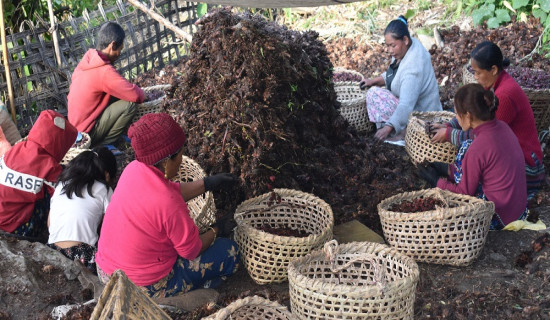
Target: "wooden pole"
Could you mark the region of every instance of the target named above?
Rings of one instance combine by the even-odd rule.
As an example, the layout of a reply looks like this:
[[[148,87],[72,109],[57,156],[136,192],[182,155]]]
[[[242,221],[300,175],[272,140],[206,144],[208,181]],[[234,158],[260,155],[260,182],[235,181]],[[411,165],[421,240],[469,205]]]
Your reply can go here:
[[[141,10],[170,30],[176,33],[176,36],[190,43],[191,43],[192,39],[191,35],[185,32],[180,28],[173,24],[168,20],[152,10],[146,6],[138,0],[128,0],[128,2],[137,8]]]
[[[52,2],[51,0],[47,0],[48,10],[49,10],[50,26],[50,31],[52,34],[54,46],[54,48],[56,56],[57,65],[61,67],[61,58],[58,39],[56,27],[56,19],[54,15]]]
[[[17,124],[16,117],[14,101],[13,91],[10,72],[9,66],[8,55],[8,49],[6,40],[6,36],[4,19],[4,15],[3,0],[0,0],[0,15],[3,19],[0,19],[0,39],[2,43],[3,58],[5,70],[5,75],[7,84],[9,101],[10,102],[11,112],[12,118],[15,124]]]

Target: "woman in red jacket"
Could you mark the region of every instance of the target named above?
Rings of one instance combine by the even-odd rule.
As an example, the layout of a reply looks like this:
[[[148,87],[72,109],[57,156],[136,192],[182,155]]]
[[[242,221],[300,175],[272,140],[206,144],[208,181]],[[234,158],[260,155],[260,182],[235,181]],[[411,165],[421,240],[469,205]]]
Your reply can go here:
[[[46,224],[49,208],[50,197],[53,193],[55,184],[62,170],[60,162],[77,138],[77,130],[60,114],[52,110],[42,111],[29,133],[27,139],[16,144],[0,158],[0,229],[20,235],[34,237],[39,235],[47,230]]]
[[[486,89],[492,89],[499,101],[499,106],[496,114],[496,118],[508,124],[518,139],[525,162],[525,170],[527,182],[527,189],[530,196],[534,195],[545,180],[545,169],[542,161],[543,156],[532,109],[525,93],[517,83],[504,69],[510,62],[503,58],[500,48],[492,42],[486,41],[477,45],[471,54],[471,63],[476,81]],[[454,119],[446,125],[442,125],[433,138],[432,142],[441,142],[448,141],[460,147],[463,141],[474,138],[474,134],[471,130],[463,132],[458,125],[457,121]]]

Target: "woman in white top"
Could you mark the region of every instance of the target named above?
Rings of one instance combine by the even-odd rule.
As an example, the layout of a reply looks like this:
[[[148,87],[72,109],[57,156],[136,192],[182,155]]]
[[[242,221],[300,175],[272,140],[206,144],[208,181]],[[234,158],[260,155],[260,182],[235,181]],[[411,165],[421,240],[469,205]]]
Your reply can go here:
[[[60,252],[71,260],[78,260],[95,274],[97,273],[94,259],[98,237],[98,230],[113,192],[112,185],[117,175],[117,165],[115,156],[104,146],[90,151],[84,151],[74,158],[61,173],[54,193],[51,199],[48,223],[49,233],[48,246]]]

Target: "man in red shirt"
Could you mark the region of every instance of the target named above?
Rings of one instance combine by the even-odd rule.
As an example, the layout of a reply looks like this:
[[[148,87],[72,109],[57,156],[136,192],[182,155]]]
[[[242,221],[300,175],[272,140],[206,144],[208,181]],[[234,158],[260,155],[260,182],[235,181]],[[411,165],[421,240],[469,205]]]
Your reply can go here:
[[[121,26],[113,22],[107,22],[99,30],[97,40],[97,49],[89,49],[77,66],[72,75],[68,98],[68,119],[79,131],[88,133],[92,141],[92,146],[103,144],[110,144],[116,141],[129,125],[137,112],[136,103],[142,103],[145,99],[145,95],[142,89],[128,81],[118,73],[112,64],[118,59],[124,46],[125,33]]]

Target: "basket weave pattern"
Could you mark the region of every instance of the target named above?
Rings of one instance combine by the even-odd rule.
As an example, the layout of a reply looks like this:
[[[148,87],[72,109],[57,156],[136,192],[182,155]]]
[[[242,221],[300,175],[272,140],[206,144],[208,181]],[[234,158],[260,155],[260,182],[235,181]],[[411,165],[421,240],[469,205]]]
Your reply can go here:
[[[533,89],[522,87],[529,100],[533,113],[535,121],[536,127],[539,133],[544,130],[548,130],[550,126],[550,89]],[[476,81],[473,74],[469,71],[467,65],[465,65],[462,70],[463,84],[471,83],[475,83]]]
[[[286,281],[288,277],[287,272],[288,264],[292,259],[306,255],[314,249],[321,246],[327,241],[331,239],[334,220],[331,207],[324,201],[313,195],[295,190],[285,189],[274,189],[274,193],[280,196],[280,202],[270,200],[273,194],[269,193],[248,200],[240,204],[236,209],[235,218],[237,225],[235,233],[235,239],[242,254],[242,258],[250,276],[258,284],[276,283]],[[276,228],[286,228],[308,232],[310,235],[306,237],[280,236],[259,230],[264,224]]]
[[[159,113],[163,111],[161,104],[162,100],[167,96],[165,94],[156,99],[151,101],[147,101],[137,105],[137,112],[133,119],[133,122],[137,121],[144,115],[150,113]],[[150,92],[156,90],[166,90],[171,88],[171,84],[163,84],[161,85],[157,85],[143,88],[144,93]]]
[[[359,84],[361,82],[353,81],[334,81],[334,89],[337,95],[337,101],[341,103],[340,114],[359,132],[369,132],[375,129],[375,125],[369,121],[366,105],[366,92],[360,89]],[[359,76],[364,79],[363,75],[355,71],[338,67],[334,69],[334,73],[350,73]]]
[[[371,242],[353,242],[334,247],[332,254],[326,250],[331,247],[332,243],[326,243],[324,250],[317,250],[304,257],[293,260],[289,267],[289,284],[291,308],[293,315],[300,319],[413,319],[416,286],[419,278],[419,272],[417,264],[410,258],[385,245]]]
[[[457,153],[457,147],[448,142],[440,143],[432,143],[431,139],[425,131],[424,121],[446,122],[450,121],[455,115],[454,113],[442,111],[430,112],[418,112],[414,111],[409,117],[405,138],[405,148],[413,163],[417,164],[425,161],[432,162],[438,162],[453,163]]]
[[[187,202],[187,205],[191,216],[201,233],[206,231],[210,225],[216,221],[216,209],[212,192],[206,192],[203,194],[198,196]],[[183,156],[179,171],[173,180],[179,182],[189,182],[199,180],[205,178],[206,174],[199,164],[189,157]]]
[[[435,188],[411,192],[402,193],[383,200],[377,207],[386,241],[397,250],[413,258],[417,261],[423,262],[461,266],[470,264],[480,253],[484,245],[494,211],[494,202],[486,201],[471,196],[453,193],[445,190]],[[403,201],[429,197],[440,199],[449,207],[438,207],[431,211],[411,213],[394,212],[389,210],[392,206]]]
[[[266,320],[292,320],[296,318],[289,312],[287,308],[274,301],[271,301],[258,296],[253,296],[237,300],[228,305],[227,307],[203,319],[204,320],[224,320],[228,319],[251,320],[265,319]]]
[[[65,165],[66,165],[77,156],[84,151],[90,151],[90,149],[76,148],[70,148],[61,161],[60,164]]]

